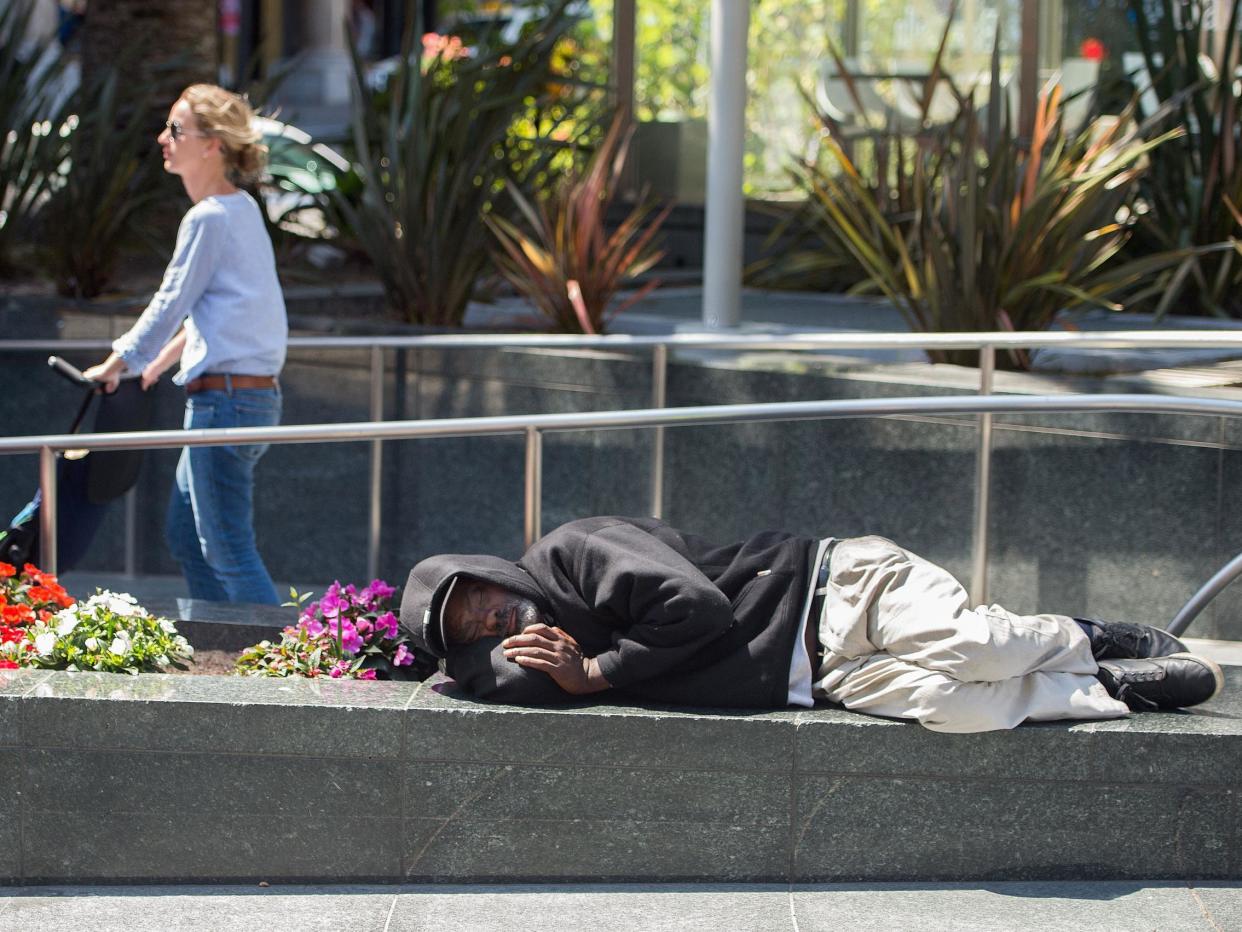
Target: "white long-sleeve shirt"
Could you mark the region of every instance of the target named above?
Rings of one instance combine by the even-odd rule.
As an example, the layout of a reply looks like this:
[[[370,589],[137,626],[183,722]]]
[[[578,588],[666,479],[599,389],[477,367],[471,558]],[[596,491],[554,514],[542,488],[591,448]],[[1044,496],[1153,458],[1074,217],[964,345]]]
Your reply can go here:
[[[138,372],[151,362],[185,320],[187,337],[175,383],[181,385],[205,373],[278,375],[284,364],[288,331],[285,305],[276,272],[274,253],[258,206],[247,192],[206,197],[192,207],[181,220],[174,254],[160,287],[134,326],[112,344],[130,371]]]

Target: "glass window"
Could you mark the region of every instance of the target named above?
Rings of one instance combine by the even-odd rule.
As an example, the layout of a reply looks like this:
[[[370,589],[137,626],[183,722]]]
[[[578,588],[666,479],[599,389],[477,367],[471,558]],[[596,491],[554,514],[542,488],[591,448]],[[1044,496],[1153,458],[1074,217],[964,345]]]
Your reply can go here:
[[[813,151],[820,128],[812,106],[831,106],[834,98],[840,103],[841,87],[832,85],[837,70],[828,51],[831,41],[840,50],[851,73],[861,75],[860,97],[871,111],[858,118],[872,126],[905,125],[918,114],[918,78],[929,71],[950,6],[949,0],[751,0],[747,73],[748,97],[744,184],[748,197],[779,198],[791,194],[786,172],[791,160]],[[635,112],[640,124],[637,145],[640,177],[661,193],[685,202],[701,202],[705,184],[706,126],[709,86],[710,3],[705,0],[637,0]],[[1018,0],[962,0],[944,60],[960,91],[978,85],[986,95],[994,34],[1000,22],[1005,78],[1015,69],[1018,46]]]

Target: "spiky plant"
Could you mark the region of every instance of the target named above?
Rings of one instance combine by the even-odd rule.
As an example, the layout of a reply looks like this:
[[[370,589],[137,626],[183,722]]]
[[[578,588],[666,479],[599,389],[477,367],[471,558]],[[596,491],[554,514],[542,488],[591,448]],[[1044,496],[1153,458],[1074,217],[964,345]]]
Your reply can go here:
[[[57,93],[63,70],[55,50],[26,42],[32,7],[30,0],[16,0],[0,6],[0,276],[12,272],[17,262],[15,252],[31,239],[35,219],[45,202],[54,171],[64,157],[65,141],[59,132],[67,109],[63,96]]]
[[[41,216],[39,239],[43,261],[62,294],[79,298],[96,297],[107,287],[123,249],[138,238],[137,220],[144,208],[162,195],[150,182],[157,164],[150,144],[146,97],[139,96],[129,104],[119,98],[120,76],[116,70],[96,72],[93,86],[82,85],[72,98],[74,111],[65,121],[66,156],[53,182],[51,196]]]
[[[1154,306],[1158,316],[1167,311],[1242,316],[1242,168],[1242,89],[1235,77],[1241,0],[1227,3],[1228,18],[1225,30],[1207,28],[1209,9],[1219,14],[1223,7],[1206,0],[1162,1],[1157,4],[1129,0],[1127,4],[1143,56],[1146,74],[1135,75],[1140,108],[1150,89],[1159,105],[1154,113],[1143,115],[1158,128],[1180,124],[1187,132],[1151,153],[1151,167],[1142,182],[1143,199],[1151,207],[1136,234],[1135,251],[1142,253],[1181,248],[1191,250],[1179,266],[1166,275],[1167,282]]]
[[[842,91],[857,121],[851,123],[824,107],[820,99],[806,87],[799,87],[804,101],[819,126],[820,140],[836,140],[883,213],[894,221],[911,214],[915,208],[914,159],[948,152],[954,125],[935,112],[935,105],[949,101],[959,113],[967,100],[943,66],[956,7],[956,1],[951,4],[931,66],[920,80],[907,79],[911,97],[919,104],[914,118],[896,121],[875,113],[865,105],[860,76],[853,73],[840,49],[830,39],[828,49]],[[812,199],[799,202],[792,210],[777,204],[766,208],[779,218],[764,246],[764,255],[746,269],[747,280],[762,287],[847,291],[866,279],[866,273],[849,247]],[[805,190],[800,177],[795,183]]]
[[[1097,121],[1076,137],[1067,137],[1060,120],[1060,87],[1052,86],[1040,96],[1032,140],[1027,147],[1016,141],[1007,108],[990,105],[986,129],[969,95],[949,131],[947,145],[920,149],[909,167],[911,210],[894,215],[881,207],[874,191],[834,138],[826,142],[839,168],[833,172],[804,163],[794,172],[821,224],[846,245],[867,276],[858,291],[879,291],[900,309],[912,329],[921,331],[1038,330],[1047,327],[1060,309],[1080,303],[1117,309],[1119,300],[1140,298],[1154,287],[1153,276],[1185,257],[1186,253],[1163,253],[1125,262],[1116,258],[1134,229],[1136,189],[1150,153],[1181,130],[1150,138],[1128,117]],[[992,101],[1001,101],[997,45],[993,55]],[[942,361],[974,362],[974,353],[950,352],[935,354]],[[1025,367],[1025,355],[1014,354],[1014,365]]]
[[[484,217],[497,242],[493,260],[506,279],[560,331],[593,334],[603,333],[612,318],[656,288],[659,281],[650,281],[616,305],[612,301],[622,286],[652,268],[664,254],[654,244],[655,237],[671,209],[671,204],[660,209],[644,195],[611,234],[605,227],[608,213],[620,186],[633,129],[618,116],[581,173],[570,173],[546,198],[533,203],[514,185],[509,191],[525,222],[525,228],[494,213]]]
[[[368,87],[365,64],[354,54],[353,127],[358,185],[343,184],[332,193],[332,203],[346,229],[373,263],[391,306],[410,322],[443,326],[459,326],[475,284],[488,262],[488,232],[481,218],[509,179],[537,172],[552,155],[546,138],[519,138],[512,132],[515,122],[527,116],[531,103],[565,91],[551,69],[555,48],[574,18],[567,12],[568,0],[561,0],[514,42],[488,41],[466,55],[460,45],[444,44],[425,62],[416,16],[407,30],[398,67],[380,94]]]

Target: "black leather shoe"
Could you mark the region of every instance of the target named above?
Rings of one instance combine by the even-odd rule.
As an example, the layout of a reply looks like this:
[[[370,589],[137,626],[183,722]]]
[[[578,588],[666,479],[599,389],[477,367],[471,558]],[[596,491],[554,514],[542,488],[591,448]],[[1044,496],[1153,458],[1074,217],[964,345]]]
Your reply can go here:
[[[1180,653],[1168,656],[1139,659],[1115,659],[1099,661],[1097,677],[1111,696],[1124,702],[1134,711],[1149,711],[1190,707],[1207,701],[1215,696],[1223,686],[1224,680],[1220,667],[1210,659],[1187,653]]]
[[[1097,661],[1107,659],[1128,659],[1161,657],[1188,652],[1187,645],[1168,632],[1150,625],[1129,623],[1103,622],[1091,619],[1074,619],[1091,628],[1090,638],[1093,655]]]

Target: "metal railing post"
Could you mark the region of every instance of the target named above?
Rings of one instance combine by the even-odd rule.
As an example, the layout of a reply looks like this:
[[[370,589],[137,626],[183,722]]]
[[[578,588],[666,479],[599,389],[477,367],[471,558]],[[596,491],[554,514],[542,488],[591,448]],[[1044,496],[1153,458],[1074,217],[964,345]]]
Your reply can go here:
[[[369,496],[369,514],[367,560],[367,574],[370,579],[378,578],[380,549],[382,530],[382,487],[383,441],[377,438],[371,441]],[[383,422],[383,348],[377,345],[370,348],[370,420],[374,423]]]
[[[524,546],[529,549],[541,536],[542,442],[542,435],[538,428],[529,425],[525,430],[526,443],[525,454],[524,492],[525,512]]]
[[[135,486],[127,492],[124,498],[125,519],[124,532],[124,576],[131,578],[136,575],[137,557],[137,534],[136,530],[137,520],[137,490]]]
[[[39,468],[41,497],[39,515],[40,552],[39,557],[41,570],[51,574],[57,574],[57,499],[58,495],[57,478],[57,452],[50,447],[45,446],[40,449],[40,464]]]
[[[665,428],[657,425],[654,429],[651,475],[651,517],[663,518],[664,455],[665,451]],[[653,347],[652,395],[652,408],[665,408],[667,403],[667,382],[668,348],[667,344],[658,344]]]
[[[990,484],[992,445],[992,415],[989,411],[978,414],[978,433],[976,459],[974,506],[974,523],[972,537],[972,566],[970,588],[970,597],[973,605],[986,604],[988,597],[988,533],[990,502]],[[979,354],[980,383],[979,395],[986,396],[992,393],[995,358],[995,348],[989,344],[980,347]]]

